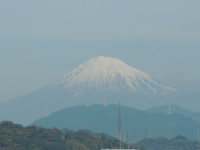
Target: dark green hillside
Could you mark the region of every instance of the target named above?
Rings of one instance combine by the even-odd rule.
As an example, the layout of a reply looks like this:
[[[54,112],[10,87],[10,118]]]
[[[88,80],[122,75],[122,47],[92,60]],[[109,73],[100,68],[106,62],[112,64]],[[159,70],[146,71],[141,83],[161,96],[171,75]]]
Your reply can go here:
[[[147,150],[200,150],[200,142],[191,141],[188,139],[182,136],[178,136],[174,138],[169,140],[170,139],[162,138],[146,139],[142,140],[135,145],[139,145]]]
[[[59,130],[55,129],[45,129],[34,126],[24,128],[23,126],[14,124],[11,122],[4,121],[0,123],[0,149],[3,150],[43,150],[47,149],[50,150],[54,150],[57,148],[61,150],[63,150],[66,148],[66,144],[65,139],[63,135]]]
[[[96,135],[89,132],[81,131],[76,132],[68,130],[66,131],[66,130],[62,132],[59,130],[55,128],[49,129],[40,128],[36,126],[24,127],[20,125],[13,124],[12,122],[2,121],[4,122],[0,122],[0,150],[100,150],[100,148],[115,148],[119,147],[119,142],[117,139],[109,137],[103,134]],[[126,144],[123,144],[124,147],[126,147]]]
[[[168,138],[172,138],[178,135],[182,135],[188,137],[192,139],[196,139],[197,135],[197,129],[199,128],[199,124],[195,122],[191,119],[182,115],[178,114],[174,114],[170,115],[156,113],[154,114],[128,107],[121,106],[122,125],[123,131],[123,136],[125,139],[126,130],[130,131],[129,132],[129,138],[131,142],[137,141],[141,139],[145,138],[149,136],[154,137],[161,137],[163,136]],[[116,136],[117,127],[118,105],[109,105],[105,107],[102,105],[93,105],[89,106],[78,106],[65,109],[54,113],[33,123],[34,124],[47,128],[56,127],[60,129],[66,128],[76,130],[82,129],[86,129],[90,130],[94,132],[100,132],[107,133],[113,136]]]

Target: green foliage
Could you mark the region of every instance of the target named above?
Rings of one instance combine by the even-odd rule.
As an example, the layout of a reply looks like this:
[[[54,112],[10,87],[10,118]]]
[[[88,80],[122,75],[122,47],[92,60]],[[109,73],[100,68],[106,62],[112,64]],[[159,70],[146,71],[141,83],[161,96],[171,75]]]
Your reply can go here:
[[[102,148],[108,148],[110,149],[119,148],[119,140],[116,139],[104,134],[100,134],[96,135],[88,131],[82,131],[84,130],[76,132],[72,131],[68,132],[65,136],[65,138],[68,142],[70,144],[69,146],[77,147],[82,147],[81,150],[100,150]],[[127,146],[128,145],[124,143],[123,142],[122,147],[126,148]],[[73,145],[75,144],[76,146]]]
[[[99,150],[102,148],[115,148],[119,147],[119,141],[104,134],[95,135],[89,131],[83,130],[76,132],[68,130],[63,130],[63,132],[55,128],[50,129],[46,129],[35,126],[24,127],[20,125],[13,124],[12,122],[4,121],[0,123],[0,150]],[[124,148],[127,144],[123,144]]]
[[[65,141],[62,137],[63,137],[62,133],[59,130],[55,129],[45,129],[34,126],[24,128],[23,126],[14,124],[11,122],[8,122],[4,121],[0,123],[0,149],[3,150],[25,150],[29,149],[40,150],[54,150],[57,146],[60,150],[64,150],[66,146],[66,142]]]

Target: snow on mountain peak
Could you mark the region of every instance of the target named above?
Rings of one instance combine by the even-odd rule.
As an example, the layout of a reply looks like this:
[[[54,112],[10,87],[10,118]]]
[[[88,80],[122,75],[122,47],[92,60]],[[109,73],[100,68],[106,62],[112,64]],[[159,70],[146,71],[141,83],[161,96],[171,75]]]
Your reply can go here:
[[[156,93],[158,89],[162,87],[162,86],[152,79],[151,76],[136,69],[126,64],[120,60],[115,58],[100,56],[99,57],[93,58],[75,68],[70,72],[66,74],[65,74],[64,78],[61,82],[61,85],[66,88],[71,89],[77,89],[81,90],[87,87],[88,88],[93,88],[115,90],[119,90],[119,89],[128,87],[129,88],[133,91],[137,91],[138,88],[145,88],[150,90],[154,93]]]

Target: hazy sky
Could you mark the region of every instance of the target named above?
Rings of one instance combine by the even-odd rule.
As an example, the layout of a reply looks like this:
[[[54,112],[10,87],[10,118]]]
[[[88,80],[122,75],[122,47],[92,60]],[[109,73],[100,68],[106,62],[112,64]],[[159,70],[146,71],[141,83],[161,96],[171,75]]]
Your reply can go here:
[[[171,82],[180,80],[180,82],[198,80],[200,79],[200,71],[199,67],[200,61],[200,1],[198,0],[132,0],[34,0],[30,1],[24,0],[0,0],[0,102],[8,100],[17,96],[25,94],[38,88],[57,80],[67,71],[92,57],[101,55],[105,56],[116,57],[132,66],[150,74],[154,77]]]

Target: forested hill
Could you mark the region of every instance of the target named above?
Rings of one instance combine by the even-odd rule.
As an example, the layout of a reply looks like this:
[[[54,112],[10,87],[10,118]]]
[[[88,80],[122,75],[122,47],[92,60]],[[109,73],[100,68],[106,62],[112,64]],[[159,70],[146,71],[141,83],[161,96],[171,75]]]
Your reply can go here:
[[[143,139],[147,137],[150,131],[151,133],[151,137],[162,137],[171,138],[175,137],[179,135],[184,135],[190,139],[195,140],[197,136],[197,131],[200,127],[198,123],[191,118],[177,113],[175,114],[172,113],[171,115],[159,113],[151,113],[133,108],[121,105],[121,113],[122,117],[121,119],[123,127],[127,129],[129,133],[129,139],[132,143]],[[96,105],[84,106],[76,106],[68,108],[58,111],[38,120],[33,123],[34,125],[38,125],[46,128],[50,128],[55,127],[59,129],[67,128],[72,130],[87,129],[94,132],[101,133],[106,133],[110,135],[115,136],[116,135],[118,112],[118,105],[113,105],[115,104],[105,106],[97,104]]]
[[[5,121],[1,121],[3,122],[0,122],[0,150],[99,150],[102,148],[118,148],[119,146],[119,141],[104,134],[100,134],[96,135],[92,133],[84,131],[76,131],[78,132],[68,130],[62,131],[59,130],[55,128],[50,129],[46,129],[42,128],[36,126],[24,127],[20,125],[13,124],[12,122]],[[128,146],[125,144],[123,144],[123,148],[124,147]]]
[[[46,129],[35,126],[24,127],[20,125],[14,124],[12,122],[4,121],[0,123],[0,150],[99,150],[102,148],[106,149],[107,148],[119,148],[119,140],[116,139],[105,134],[94,134],[87,130],[83,130],[77,131],[65,130],[67,129],[61,131],[55,128],[50,129]],[[176,138],[170,139],[161,138],[145,139],[139,142],[133,147],[129,145],[131,149],[132,148],[137,147],[141,150],[196,150],[200,150],[200,142],[191,141],[183,136],[177,136]],[[123,143],[122,146],[123,148],[127,148],[128,145]]]
[[[151,139],[149,138],[142,140],[135,145],[139,145],[147,150],[200,150],[200,142],[194,141],[192,141],[183,136],[178,136],[172,139],[160,138],[153,138]]]

